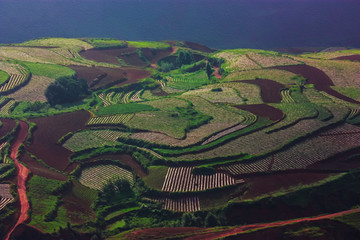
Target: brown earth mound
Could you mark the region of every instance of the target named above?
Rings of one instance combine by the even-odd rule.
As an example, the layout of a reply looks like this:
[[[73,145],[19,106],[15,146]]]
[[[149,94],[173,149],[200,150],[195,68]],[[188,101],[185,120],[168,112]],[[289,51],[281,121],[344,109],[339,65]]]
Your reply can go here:
[[[344,56],[331,59],[333,60],[347,60],[360,62],[360,55],[352,55],[350,56]]]
[[[279,83],[272,80],[264,79],[256,79],[254,80],[248,80],[238,81],[241,82],[252,84],[254,84],[260,87],[262,100],[266,103],[277,103],[281,102],[282,98],[280,91],[285,88],[285,86]]]
[[[27,154],[23,154],[20,159],[21,162],[25,163],[32,173],[39,176],[47,178],[52,179],[63,181],[67,181],[67,177],[66,176],[62,174],[51,170],[46,167],[37,161],[32,158]]]
[[[0,138],[4,137],[5,136],[10,133],[13,128],[14,128],[16,124],[14,120],[10,119],[0,119],[1,123],[2,121],[2,126],[0,128]]]
[[[280,110],[266,104],[254,104],[252,105],[235,105],[236,108],[251,112],[252,113],[258,116],[262,117],[266,117],[273,121],[277,121],[282,119],[284,115],[284,113]]]
[[[192,42],[186,41],[184,42],[185,46],[186,47],[187,47],[191,49],[207,53],[211,53],[215,51],[208,47],[207,46]]]
[[[323,91],[333,96],[346,101],[353,103],[360,104],[360,102],[343,95],[336,91],[330,87],[335,85],[334,84],[330,78],[322,71],[314,67],[306,65],[292,65],[288,66],[282,66],[272,67],[275,69],[283,70],[298,74],[308,79],[308,83],[313,84],[314,84],[315,88],[320,91]]]
[[[104,88],[115,85],[116,86],[121,86],[125,84],[133,83],[138,81],[149,76],[150,76],[150,72],[146,70],[142,69],[132,68],[117,68],[95,67],[89,67],[70,65],[72,66],[68,66],[73,69],[76,73],[76,75],[80,78],[86,79],[89,87],[95,90],[100,88]]]
[[[36,123],[37,127],[32,136],[32,143],[30,146],[26,146],[26,150],[42,160],[48,165],[58,170],[62,171],[68,166],[69,162],[69,158],[72,153],[71,151],[57,144],[57,142],[61,137],[70,132],[74,132],[85,128],[85,125],[90,116],[90,113],[86,111],[80,111],[76,112],[61,114],[53,116],[36,118],[29,121]]]
[[[121,163],[130,167],[134,170],[137,176],[142,177],[146,176],[147,174],[143,167],[137,162],[135,158],[134,159],[131,155],[125,154],[105,154],[107,155],[102,155],[89,159],[89,161],[106,160],[117,160],[121,162]]]

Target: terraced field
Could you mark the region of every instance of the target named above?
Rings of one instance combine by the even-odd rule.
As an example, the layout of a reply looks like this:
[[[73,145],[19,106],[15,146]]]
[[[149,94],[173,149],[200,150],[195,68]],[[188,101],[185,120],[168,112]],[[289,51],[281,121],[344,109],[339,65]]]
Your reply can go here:
[[[11,188],[10,184],[0,184],[0,210],[1,210],[7,206],[10,203],[14,200],[14,197],[12,195],[10,190]]]
[[[235,179],[225,174],[221,173],[216,173],[212,175],[194,175],[192,172],[194,167],[179,167],[177,168],[169,168],[167,173],[163,184],[162,191],[171,192],[179,192],[200,191],[204,191],[208,189],[224,187],[225,186],[234,185],[240,181]]]
[[[134,115],[132,114],[119,114],[119,115],[101,116],[97,117],[93,117],[88,121],[87,125],[91,126],[94,125],[113,125],[124,124],[128,122]]]
[[[80,183],[87,187],[101,191],[104,186],[111,181],[118,179],[123,179],[129,181],[131,185],[134,183],[134,178],[131,172],[115,165],[112,165],[108,164],[106,165],[102,165],[91,167],[85,168],[87,169],[82,170],[81,175],[79,178]]]

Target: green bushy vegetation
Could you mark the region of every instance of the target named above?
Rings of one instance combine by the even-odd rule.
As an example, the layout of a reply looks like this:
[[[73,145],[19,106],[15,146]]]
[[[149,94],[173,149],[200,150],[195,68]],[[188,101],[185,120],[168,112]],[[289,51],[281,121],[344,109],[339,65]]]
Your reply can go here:
[[[116,48],[122,48],[127,47],[127,45],[125,41],[115,39],[107,38],[92,38],[88,39],[85,39],[83,40],[89,43],[95,48],[101,49]]]
[[[127,41],[129,47],[144,48],[161,49],[165,49],[170,48],[170,44],[163,42],[145,41]]]
[[[80,99],[89,94],[88,86],[86,80],[82,79],[78,79],[74,77],[63,77],[59,78],[46,89],[45,95],[50,105],[62,104],[67,103],[73,102]]]

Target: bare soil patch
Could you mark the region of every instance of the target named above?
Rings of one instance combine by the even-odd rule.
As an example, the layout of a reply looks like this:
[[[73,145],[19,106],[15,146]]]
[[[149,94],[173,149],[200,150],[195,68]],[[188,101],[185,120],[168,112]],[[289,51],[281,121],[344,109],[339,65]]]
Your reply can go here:
[[[71,151],[57,144],[58,139],[59,139],[63,136],[69,132],[74,132],[85,128],[85,125],[90,116],[90,113],[86,111],[77,111],[79,112],[66,113],[53,116],[36,118],[30,120],[38,125],[32,136],[34,140],[30,146],[26,146],[26,150],[44,161],[48,165],[58,170],[62,171],[68,166],[69,162],[69,158],[72,153]]]
[[[67,181],[67,177],[66,176],[62,174],[51,170],[46,167],[34,159],[32,158],[27,154],[23,154],[20,159],[21,162],[25,163],[32,173],[39,176],[47,178],[52,179],[63,181]]]
[[[266,117],[273,121],[277,121],[282,119],[284,115],[284,113],[280,110],[266,104],[254,104],[252,105],[235,105],[236,108],[251,112],[252,113],[258,116],[262,117]]]
[[[261,96],[264,103],[277,103],[281,102],[282,97],[280,91],[285,88],[285,86],[279,83],[272,80],[264,79],[257,79],[253,80],[248,80],[238,81],[241,82],[252,84],[254,84],[260,87],[261,91]]]
[[[102,49],[91,49],[79,52],[80,55],[85,58],[91,60],[98,62],[104,62],[114,64],[120,64],[118,58],[122,59],[126,62],[124,59],[128,58],[126,56],[134,55],[135,54],[137,55],[135,47],[130,47],[126,48],[122,48]],[[140,60],[139,58],[140,62],[144,62]]]
[[[331,59],[334,60],[348,60],[353,61],[360,62],[360,55],[352,55],[348,56],[343,56]]]
[[[360,102],[343,95],[331,88],[334,84],[332,80],[321,70],[317,68],[307,65],[292,65],[288,66],[281,66],[273,67],[276,69],[288,71],[297,74],[301,75],[306,78],[308,79],[308,83],[313,84],[314,84],[315,88],[320,91],[323,91],[333,96],[338,98],[349,102],[352,103],[360,104]]]
[[[133,83],[138,81],[149,76],[150,76],[150,72],[146,70],[142,69],[132,68],[117,68],[95,67],[88,67],[71,65],[69,67],[76,71],[76,75],[80,78],[86,79],[89,87],[95,90],[101,88],[105,88],[113,85],[117,86],[121,86],[125,84]]]
[[[161,88],[160,87],[152,90],[151,89],[151,93],[156,96],[166,96],[170,95],[170,94],[166,92]]]
[[[1,123],[2,121],[2,126],[0,128],[0,138],[4,137],[5,136],[10,133],[13,128],[14,128],[16,124],[14,120],[10,119],[0,119]]]
[[[249,190],[245,195],[240,198],[244,199],[248,199],[257,197],[262,195],[267,194],[278,191],[282,189],[285,190],[292,186],[295,186],[300,184],[304,185],[311,184],[324,179],[328,177],[331,173],[324,173],[302,172],[286,172],[284,173],[278,173],[266,175],[257,175],[251,176],[244,178],[245,182],[250,185]]]
[[[327,160],[316,163],[308,167],[308,169],[315,169],[341,171],[341,170],[345,171],[360,168],[360,148],[357,148],[352,150],[341,153],[327,159]]]
[[[121,163],[130,167],[134,170],[137,176],[142,177],[146,176],[147,174],[143,167],[137,162],[135,158],[134,159],[131,155],[125,154],[106,154],[104,155],[100,155],[93,158],[89,159],[89,161],[106,160],[117,160],[121,162]]]

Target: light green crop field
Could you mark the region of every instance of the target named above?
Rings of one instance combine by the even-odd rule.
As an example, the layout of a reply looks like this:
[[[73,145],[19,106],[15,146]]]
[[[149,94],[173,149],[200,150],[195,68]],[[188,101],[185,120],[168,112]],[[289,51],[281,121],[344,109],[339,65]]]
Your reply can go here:
[[[9,79],[10,75],[5,72],[0,70],[0,84],[2,84]]]
[[[53,64],[31,63],[33,62],[23,62],[22,64],[29,68],[30,72],[34,75],[44,76],[47,77],[55,79],[62,77],[69,76],[73,76],[76,72],[70,68],[59,65]]]
[[[161,49],[163,49],[170,48],[170,44],[163,42],[145,41],[127,41],[129,47],[144,48]]]

